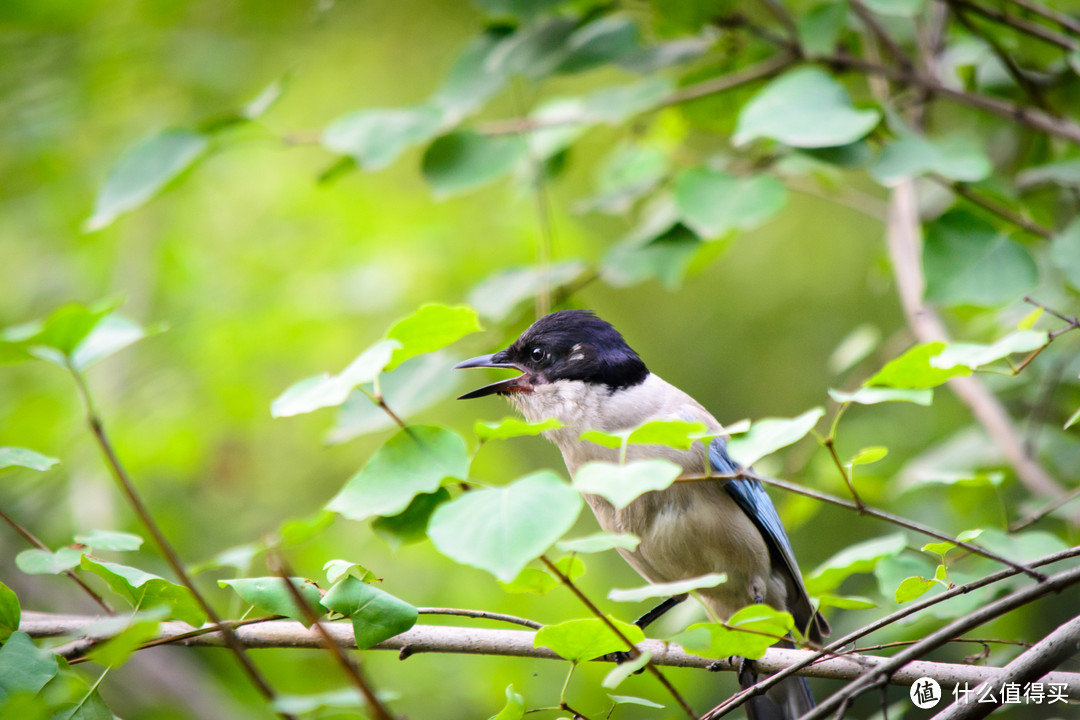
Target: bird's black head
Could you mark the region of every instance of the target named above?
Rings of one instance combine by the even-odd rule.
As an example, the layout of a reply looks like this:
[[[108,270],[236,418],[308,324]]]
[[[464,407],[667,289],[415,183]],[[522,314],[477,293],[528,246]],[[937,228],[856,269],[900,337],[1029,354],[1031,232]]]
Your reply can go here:
[[[523,375],[486,386],[462,396],[466,399],[497,393],[531,392],[535,386],[562,380],[577,380],[608,387],[612,391],[642,383],[650,372],[613,326],[586,310],[565,310],[548,314],[535,322],[510,346],[495,354],[474,358],[458,364],[455,368],[491,367],[520,369]]]

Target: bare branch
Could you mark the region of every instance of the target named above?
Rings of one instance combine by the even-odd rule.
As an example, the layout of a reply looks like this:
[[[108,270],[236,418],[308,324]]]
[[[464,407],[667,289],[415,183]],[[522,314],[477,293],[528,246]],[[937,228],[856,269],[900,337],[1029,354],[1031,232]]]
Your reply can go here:
[[[407,631],[377,644],[368,650],[390,650],[410,656],[420,653],[486,655],[556,660],[563,659],[546,647],[533,647],[534,631],[417,625]],[[813,662],[819,653],[805,650],[770,648],[762,659],[754,661],[762,673],[777,673],[798,663],[806,663],[799,673],[808,677],[847,680],[858,678],[867,668],[876,668],[889,658],[854,654]],[[237,628],[236,635],[248,649],[281,648],[322,649],[319,632],[292,621],[276,620]],[[963,682],[973,684],[995,679],[1002,671],[997,668],[959,664],[916,661],[893,675],[890,682],[897,685],[909,685],[922,676],[933,677],[942,683]],[[676,644],[648,638],[637,647],[652,654],[652,663],[662,666],[738,672],[740,661],[716,660],[688,653]],[[27,611],[23,613],[20,629],[35,638],[57,637],[82,633],[100,619],[93,616],[51,614]],[[356,650],[355,639],[351,626],[346,623],[323,623],[326,633],[343,649]],[[178,644],[195,647],[221,647],[224,643],[219,633],[211,632],[179,640]],[[1080,673],[1051,673],[1046,681],[1068,683],[1075,698],[1080,699]],[[158,632],[161,639],[190,633],[192,628],[183,622],[163,622]],[[611,662],[605,658],[593,662]]]
[[[1019,32],[1039,39],[1067,50],[1074,51],[1080,49],[1080,41],[1053,31],[1038,24],[1005,13],[968,0],[942,0],[962,7],[986,18],[1007,26]]]
[[[1075,33],[1080,35],[1080,21],[1067,15],[1055,11],[1030,0],[1005,0],[1016,5]]]

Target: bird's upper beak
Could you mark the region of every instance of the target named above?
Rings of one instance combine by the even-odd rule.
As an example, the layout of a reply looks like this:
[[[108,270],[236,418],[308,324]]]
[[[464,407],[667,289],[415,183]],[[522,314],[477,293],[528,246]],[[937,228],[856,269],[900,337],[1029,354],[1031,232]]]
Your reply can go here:
[[[530,374],[526,369],[515,363],[508,362],[504,352],[491,354],[476,357],[460,362],[453,369],[479,368],[503,368],[516,369],[522,372],[521,375],[484,386],[461,396],[457,399],[469,399],[481,397],[493,394],[501,394],[517,392],[526,392],[532,390],[529,382]]]

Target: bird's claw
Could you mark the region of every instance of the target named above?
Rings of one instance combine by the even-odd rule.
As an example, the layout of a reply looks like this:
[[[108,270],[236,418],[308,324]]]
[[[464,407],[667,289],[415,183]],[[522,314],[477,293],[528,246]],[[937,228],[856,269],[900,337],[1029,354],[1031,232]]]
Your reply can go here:
[[[601,660],[612,662],[620,665],[633,659],[633,655],[626,651],[616,651],[601,657]],[[633,673],[635,674],[639,674],[643,672],[645,668],[640,668]]]

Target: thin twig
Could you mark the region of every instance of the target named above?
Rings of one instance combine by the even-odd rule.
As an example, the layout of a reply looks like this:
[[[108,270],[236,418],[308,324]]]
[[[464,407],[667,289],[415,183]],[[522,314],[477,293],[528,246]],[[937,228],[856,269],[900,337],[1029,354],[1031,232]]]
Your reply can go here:
[[[418,614],[457,616],[481,619],[485,619],[519,625],[533,629],[541,629],[544,625],[536,621],[502,613],[467,609],[432,607],[417,607]]]
[[[1055,11],[1030,0],[1005,0],[1016,5],[1075,33],[1080,34],[1080,21],[1070,16]]]
[[[31,545],[46,552],[52,552],[50,548],[46,545],[31,532],[0,508],[0,518],[5,522]],[[64,570],[65,575],[74,582],[100,607],[109,615],[116,613],[107,602],[96,592],[91,588],[72,570]]]
[[[250,659],[230,627],[224,623],[202,593],[196,587],[179,556],[160,528],[136,490],[130,477],[116,454],[104,429],[103,423],[95,408],[89,389],[82,375],[68,360],[66,364],[74,379],[86,413],[86,420],[113,476],[132,508],[152,537],[178,579],[190,592],[211,622],[221,626],[223,638],[258,691],[271,703],[277,698],[276,694],[263,675]],[[277,712],[280,716],[289,720],[295,720],[291,713]]]
[[[1008,532],[1013,533],[1017,532],[1039,521],[1056,510],[1080,496],[1080,487],[1077,487],[1024,518],[1013,523],[1008,526]]]
[[[1038,581],[1046,581],[1046,576],[1027,565],[1010,560],[998,554],[973,544],[959,540],[947,534],[917,522],[864,504],[860,505],[832,495],[774,478],[762,476],[750,470],[744,470],[737,473],[683,476],[677,478],[675,482],[691,482],[752,479],[781,489],[852,510],[940,540],[950,542],[970,552],[990,559],[1024,573]]]
[[[799,37],[797,25],[794,19],[784,6],[779,0],[758,0],[767,10],[771,14],[777,19],[784,28],[790,39],[791,43],[797,47]]]
[[[966,0],[939,0],[960,6],[986,18],[1007,26],[1021,33],[1026,34],[1067,50],[1074,51],[1080,49],[1080,43],[1072,38],[1053,31],[1040,25],[1018,17],[1012,16],[998,10]]]
[[[978,193],[963,183],[948,179],[936,173],[930,173],[927,177],[942,186],[950,189],[958,195],[989,212],[1008,222],[1029,232],[1045,239],[1050,239],[1055,236],[1055,231],[1030,220],[1011,210],[1005,206]]]
[[[341,646],[330,635],[292,580],[293,574],[281,554],[274,552],[267,557],[271,568],[280,578],[309,624],[315,628],[326,649],[342,669],[346,677],[365,699],[369,709],[376,720],[393,720],[393,717],[363,676],[357,664],[347,656]]]
[[[544,555],[540,555],[540,559],[548,568],[589,610],[593,615],[599,619],[622,641],[627,645],[630,655],[635,658],[640,656],[641,652],[636,646],[561,570]],[[656,666],[647,661],[645,668],[651,674],[663,685],[677,702],[688,717],[697,720],[697,716],[688,703]]]
[[[997,618],[1053,592],[1058,592],[1080,581],[1080,568],[1074,568],[1053,575],[1044,582],[1028,586],[950,622],[943,627],[931,633],[909,648],[898,653],[824,700],[812,711],[802,716],[801,720],[822,720],[838,709],[847,701],[851,701],[860,694],[887,682],[890,674],[903,666],[948,642],[950,638]]]
[[[907,70],[914,70],[914,62],[904,49],[895,41],[872,13],[861,0],[851,0],[850,4],[852,9],[862,22],[885,48],[891,57]]]

